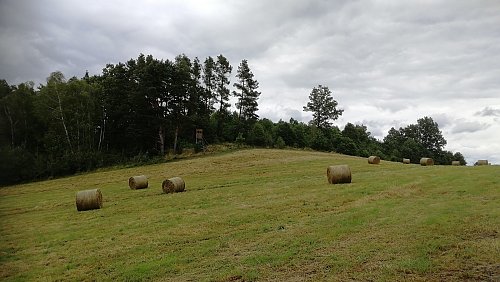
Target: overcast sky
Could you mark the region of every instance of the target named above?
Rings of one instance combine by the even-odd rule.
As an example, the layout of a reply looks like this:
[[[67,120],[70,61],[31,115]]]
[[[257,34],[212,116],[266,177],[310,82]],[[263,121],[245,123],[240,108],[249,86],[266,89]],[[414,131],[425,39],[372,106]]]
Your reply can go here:
[[[334,123],[341,128],[348,122],[366,125],[375,138],[382,139],[391,127],[403,127],[429,115],[438,123],[448,144],[445,149],[462,153],[470,164],[481,158],[500,165],[500,1],[471,0],[467,1],[327,1],[260,0],[222,1],[215,0],[145,1],[44,1],[0,0],[0,79],[6,79],[11,85],[32,80],[38,85],[53,71],[62,71],[67,78],[73,76],[82,77],[87,69],[90,74],[100,74],[107,63],[124,62],[143,53],[159,59],[172,59],[183,52],[191,58],[199,57],[202,62],[206,57],[222,54],[228,58],[235,71],[242,59],[246,59],[260,85],[259,115],[275,121],[293,118],[306,122],[310,120],[312,114],[301,111],[312,89],[319,84],[328,86],[345,114]]]

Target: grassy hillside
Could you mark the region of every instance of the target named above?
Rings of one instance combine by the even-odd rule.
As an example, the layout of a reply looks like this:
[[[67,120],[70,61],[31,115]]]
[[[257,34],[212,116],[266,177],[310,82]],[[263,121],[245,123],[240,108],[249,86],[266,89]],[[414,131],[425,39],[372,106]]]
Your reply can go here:
[[[155,165],[100,172],[0,189],[0,280],[95,280],[238,281],[326,281],[367,280],[484,280],[499,281],[500,275],[500,166],[464,167],[406,165],[382,161],[380,165],[368,165],[366,159],[335,154],[299,151],[255,149],[246,150]],[[78,190],[101,188],[105,206],[99,210],[76,212],[75,195]],[[353,183],[341,185],[328,185],[326,177],[326,167],[335,164],[349,164],[353,174]],[[187,192],[162,195],[161,181],[172,176],[185,178]],[[149,175],[149,189],[129,190],[128,177],[141,174]]]

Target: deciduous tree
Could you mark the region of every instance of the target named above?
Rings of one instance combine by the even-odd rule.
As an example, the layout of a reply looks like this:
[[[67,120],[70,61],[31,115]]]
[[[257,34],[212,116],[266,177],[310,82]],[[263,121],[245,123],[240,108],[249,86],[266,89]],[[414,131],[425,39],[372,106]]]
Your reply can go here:
[[[309,96],[309,101],[306,106],[302,107],[304,111],[309,111],[313,112],[313,119],[310,123],[318,128],[328,128],[332,126],[330,120],[335,120],[343,114],[343,109],[337,109],[338,102],[332,98],[332,93],[327,86],[318,85],[318,87],[314,87]]]

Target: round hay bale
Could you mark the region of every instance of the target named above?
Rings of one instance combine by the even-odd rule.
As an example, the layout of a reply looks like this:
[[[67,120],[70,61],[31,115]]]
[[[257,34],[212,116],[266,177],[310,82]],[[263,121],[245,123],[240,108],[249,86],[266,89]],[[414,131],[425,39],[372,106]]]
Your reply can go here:
[[[172,177],[174,178],[167,179],[163,181],[162,185],[162,189],[164,193],[168,193],[183,192],[185,188],[185,183],[183,179],[179,177]]]
[[[148,187],[148,180],[146,176],[145,175],[141,175],[139,176],[134,176],[129,178],[129,187],[134,190],[137,189],[143,189]]]
[[[489,160],[479,160],[474,164],[477,165],[487,165],[489,164],[488,161]]]
[[[372,156],[368,157],[368,163],[371,164],[379,164],[380,162],[380,157],[376,156]]]
[[[410,159],[404,158],[403,159],[403,164],[410,164],[411,163]]]
[[[420,164],[423,166],[430,166],[434,165],[434,162],[432,158],[421,158],[420,160]]]
[[[101,189],[92,189],[88,190],[85,190],[77,192],[76,197],[76,206],[78,211],[83,211],[95,209],[99,209],[103,206],[102,201],[102,194],[100,190]]]
[[[452,164],[454,166],[460,166],[460,164],[461,166],[460,161],[452,161],[451,165]]]
[[[334,166],[329,166],[327,169],[327,175],[328,181],[331,185],[332,184],[351,183],[351,171],[348,165],[336,165]]]

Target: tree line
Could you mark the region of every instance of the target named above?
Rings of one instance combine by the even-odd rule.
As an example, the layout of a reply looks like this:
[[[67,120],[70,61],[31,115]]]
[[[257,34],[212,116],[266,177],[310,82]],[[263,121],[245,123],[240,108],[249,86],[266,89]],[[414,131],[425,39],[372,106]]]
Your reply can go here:
[[[202,62],[197,58],[191,59],[182,53],[172,60],[161,60],[141,54],[135,59],[131,59],[124,63],[107,64],[100,75],[67,78],[60,72],[51,73],[45,83],[36,88],[32,82],[10,85],[4,80],[0,80],[0,155],[3,161],[0,165],[0,184],[8,184],[87,171],[115,164],[160,161],[167,152],[179,153],[186,148],[202,149],[199,144],[195,144],[195,129],[202,128],[206,143],[234,142],[256,146],[309,148],[361,156],[377,154],[384,159],[399,160],[404,157],[409,158],[414,162],[422,155],[434,157],[437,163],[447,164],[462,155],[441,150],[446,143],[432,118],[423,118],[416,124],[397,130],[393,128],[382,142],[372,137],[365,126],[348,123],[342,131],[328,122],[337,119],[342,113],[328,88],[320,85],[311,91],[310,102],[303,110],[312,111],[314,119],[308,124],[295,120],[274,122],[258,116],[259,84],[249,66],[247,60],[242,60],[235,72],[236,81],[231,85],[232,66],[225,56],[209,57]],[[229,103],[231,96],[236,102],[234,107]],[[458,159],[465,163],[463,156]]]

